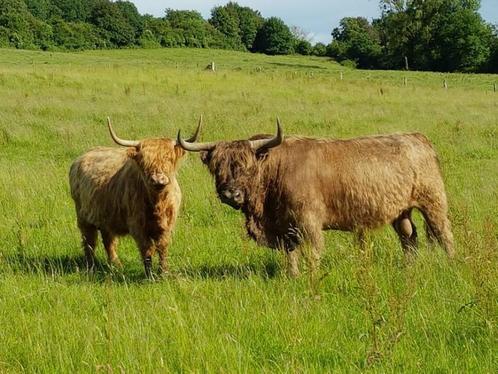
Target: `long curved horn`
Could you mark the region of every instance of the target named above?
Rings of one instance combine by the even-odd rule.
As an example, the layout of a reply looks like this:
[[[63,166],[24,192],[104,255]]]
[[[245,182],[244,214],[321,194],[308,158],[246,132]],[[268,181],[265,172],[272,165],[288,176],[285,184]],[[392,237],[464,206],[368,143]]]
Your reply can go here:
[[[115,133],[113,130],[110,117],[107,117],[107,121],[110,134],[112,138],[117,144],[128,147],[136,147],[141,143],[138,141],[124,140],[119,138]]]
[[[277,116],[277,133],[274,137],[267,139],[250,140],[251,148],[255,151],[272,148],[277,146],[281,144],[283,140],[283,133],[280,122],[279,118]]]
[[[181,134],[181,130],[179,130],[177,136],[177,144],[178,144],[184,149],[188,151],[194,152],[207,151],[211,150],[216,146],[217,142],[201,143],[195,143],[193,142],[191,143],[182,139]]]
[[[190,138],[186,140],[186,142],[192,143],[196,141],[200,133],[201,127],[202,129],[203,122],[203,118],[202,114],[201,114],[199,119],[197,128],[194,134]]]

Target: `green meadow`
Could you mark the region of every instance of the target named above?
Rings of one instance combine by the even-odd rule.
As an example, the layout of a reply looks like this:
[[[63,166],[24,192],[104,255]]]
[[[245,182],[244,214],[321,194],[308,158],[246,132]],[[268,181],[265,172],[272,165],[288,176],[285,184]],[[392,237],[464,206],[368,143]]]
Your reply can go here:
[[[294,56],[277,57],[225,51],[178,49],[96,51],[76,53],[51,53],[2,49],[0,53],[0,373],[33,372],[96,372],[113,373],[136,372],[463,372],[498,373],[498,93],[492,90],[498,76],[407,72],[350,70],[326,59]],[[117,134],[124,138],[175,137],[179,127],[185,135],[194,131],[200,113],[205,117],[201,140],[242,139],[258,133],[273,133],[278,115],[287,134],[344,138],[382,133],[420,131],[430,138],[439,153],[448,195],[457,256],[449,261],[441,248],[427,246],[420,215],[415,216],[421,245],[417,257],[405,257],[390,226],[369,234],[367,250],[362,253],[349,233],[329,231],[326,235],[326,248],[320,270],[311,273],[304,258],[299,279],[287,278],[284,254],[259,246],[247,238],[242,214],[218,202],[212,178],[195,153],[186,156],[178,175],[184,198],[169,255],[171,274],[155,281],[145,280],[138,250],[130,238],[121,238],[118,250],[124,268],[108,267],[101,243],[97,250],[99,264],[93,272],[86,271],[67,175],[72,160],[94,146],[113,146],[104,121],[110,115]],[[214,60],[217,72],[204,70]]]

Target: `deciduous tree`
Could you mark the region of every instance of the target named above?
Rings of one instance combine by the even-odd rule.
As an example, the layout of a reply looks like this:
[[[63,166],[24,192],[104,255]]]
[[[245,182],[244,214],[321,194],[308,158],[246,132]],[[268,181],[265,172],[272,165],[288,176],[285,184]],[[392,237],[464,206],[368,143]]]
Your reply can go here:
[[[276,55],[289,54],[293,52],[294,40],[289,28],[280,18],[272,17],[265,21],[261,28],[258,32],[255,40],[253,50],[257,52],[261,52],[272,55]]]

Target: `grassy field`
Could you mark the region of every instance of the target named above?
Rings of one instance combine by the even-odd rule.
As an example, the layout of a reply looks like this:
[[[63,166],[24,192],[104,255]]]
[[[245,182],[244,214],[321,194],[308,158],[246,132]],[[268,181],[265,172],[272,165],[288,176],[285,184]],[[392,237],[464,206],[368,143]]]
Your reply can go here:
[[[498,372],[498,92],[492,92],[498,76],[350,70],[324,59],[299,57],[273,57],[223,51],[162,49],[158,50],[97,51],[69,54],[0,50],[0,372],[317,372]],[[124,138],[175,137],[178,128],[190,134],[201,112],[206,120],[202,140],[239,139],[261,132],[272,132],[277,114],[281,119],[286,133],[313,136],[344,137],[401,131],[421,131],[429,137],[439,152],[448,193],[456,244],[457,258],[450,262],[440,248],[429,249],[423,237],[418,257],[406,259],[389,227],[371,234],[367,252],[360,252],[349,233],[327,232],[327,248],[319,275],[305,271],[299,279],[286,278],[283,255],[255,245],[245,235],[242,215],[217,201],[213,181],[195,154],[186,158],[178,176],[183,193],[183,205],[170,252],[171,276],[155,282],[145,281],[138,251],[130,238],[121,239],[118,252],[125,266],[121,271],[107,267],[102,247],[97,248],[100,264],[95,273],[86,273],[67,178],[69,165],[76,156],[97,145],[112,145],[104,121],[110,115],[117,133]],[[217,73],[203,70],[210,61],[216,61]]]

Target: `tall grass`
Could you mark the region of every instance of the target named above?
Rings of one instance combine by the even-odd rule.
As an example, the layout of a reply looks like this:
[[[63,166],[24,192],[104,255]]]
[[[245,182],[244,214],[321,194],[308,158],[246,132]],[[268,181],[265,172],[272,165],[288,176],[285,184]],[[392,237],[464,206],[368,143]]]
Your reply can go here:
[[[498,94],[491,90],[497,76],[348,70],[322,58],[272,57],[224,51],[163,49],[157,50],[97,51],[69,54],[0,50],[0,372],[138,372],[201,371],[216,372],[359,371],[496,372],[498,368],[498,219],[496,215],[498,199]],[[128,238],[121,239],[118,252],[125,266],[120,270],[107,267],[101,246],[98,250],[100,264],[92,274],[85,271],[67,180],[68,167],[76,156],[96,145],[112,145],[103,120],[111,115],[118,135],[128,138],[175,136],[179,127],[186,133],[192,131],[201,112],[205,117],[204,140],[245,138],[256,133],[272,132],[277,114],[281,119],[286,133],[313,136],[346,137],[401,131],[421,131],[433,141],[440,156],[449,198],[457,252],[456,260],[449,261],[440,248],[429,248],[422,237],[418,256],[406,259],[389,227],[371,234],[365,252],[359,250],[348,233],[327,232],[325,255],[315,275],[303,262],[304,274],[296,280],[286,278],[283,255],[249,242],[243,228],[243,216],[218,202],[211,179],[196,155],[187,156],[179,173],[184,202],[170,251],[171,276],[156,282],[145,281],[136,245]],[[217,73],[203,70],[214,59]],[[422,232],[422,219],[417,215],[416,222]],[[449,83],[446,91],[442,86],[443,78]]]

